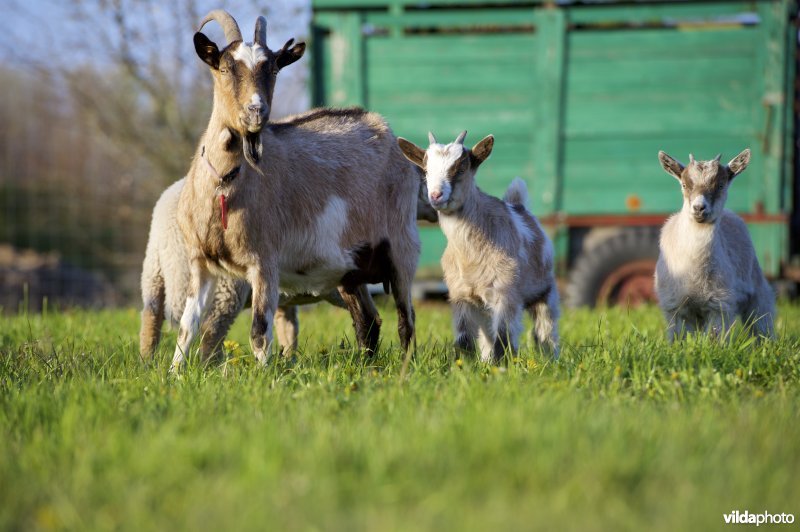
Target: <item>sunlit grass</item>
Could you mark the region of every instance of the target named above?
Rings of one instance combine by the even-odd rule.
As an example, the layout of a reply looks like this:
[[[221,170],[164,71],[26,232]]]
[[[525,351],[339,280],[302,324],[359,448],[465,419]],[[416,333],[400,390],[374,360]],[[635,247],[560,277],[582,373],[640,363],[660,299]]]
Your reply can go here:
[[[740,334],[723,347],[701,336],[671,347],[663,340],[663,321],[657,310],[566,311],[561,321],[562,349],[558,363],[526,345],[517,356],[496,367],[457,357],[451,349],[450,312],[444,305],[418,305],[418,349],[406,379],[399,379],[402,362],[392,309],[384,306],[381,350],[369,359],[355,349],[349,318],[344,311],[321,306],[301,313],[300,350],[290,359],[274,357],[268,368],[257,368],[248,346],[248,316],[242,315],[229,336],[227,362],[206,368],[193,358],[179,379],[167,374],[175,332],[166,332],[159,355],[147,365],[139,360],[137,310],[56,313],[1,318],[0,343],[0,529],[294,529],[483,530],[488,529],[661,530],[722,528],[722,513],[738,510],[800,513],[800,413],[800,307],[781,306],[777,342],[757,343]]]

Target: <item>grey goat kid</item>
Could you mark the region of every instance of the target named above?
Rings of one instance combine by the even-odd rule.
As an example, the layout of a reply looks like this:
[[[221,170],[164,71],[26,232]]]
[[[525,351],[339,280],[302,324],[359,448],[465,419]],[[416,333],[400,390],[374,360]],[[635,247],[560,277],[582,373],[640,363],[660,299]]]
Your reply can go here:
[[[318,297],[336,288],[351,312],[359,345],[373,351],[377,345],[380,320],[366,290],[367,283],[382,283],[392,290],[398,312],[398,327],[402,347],[408,349],[414,336],[414,317],[410,291],[420,249],[416,220],[416,203],[420,180],[415,168],[405,161],[388,126],[380,116],[358,109],[319,109],[267,124],[264,102],[271,103],[272,81],[280,68],[300,58],[305,46],[299,45],[273,53],[266,46],[263,18],[256,25],[255,44],[243,43],[234,19],[222,10],[206,16],[223,24],[229,44],[221,51],[201,33],[195,34],[196,53],[210,66],[214,82],[214,101],[209,124],[200,142],[180,197],[177,220],[186,242],[191,278],[171,370],[180,369],[216,286],[216,276],[243,278],[251,284],[253,317],[250,338],[257,360],[264,365],[271,353],[273,320],[281,293],[291,296],[306,294]]]
[[[495,138],[489,135],[470,149],[464,147],[465,130],[451,144],[441,144],[429,133],[430,146],[425,150],[402,138],[397,140],[407,158],[425,171],[429,201],[438,212],[440,225],[448,241],[441,262],[452,306],[457,349],[472,351],[477,337],[482,361],[499,360],[507,351],[516,352],[521,331],[523,310],[528,309],[535,322],[535,339],[558,357],[558,332],[559,300],[553,268],[553,246],[537,220],[526,208],[527,190],[524,182],[518,178],[512,181],[503,200],[487,195],[476,186],[475,175],[478,167],[490,156]]]
[[[663,169],[680,182],[683,198],[683,208],[667,220],[661,232],[659,257],[656,269],[655,284],[660,306],[668,323],[668,339],[672,341],[694,331],[703,329],[724,339],[736,317],[740,317],[755,335],[773,337],[775,296],[760,267],[746,225],[740,217],[724,208],[730,184],[749,165],[751,154],[747,148],[726,165],[720,163],[720,155],[709,161],[697,161],[690,154],[690,163],[685,166],[662,151],[658,155]]]

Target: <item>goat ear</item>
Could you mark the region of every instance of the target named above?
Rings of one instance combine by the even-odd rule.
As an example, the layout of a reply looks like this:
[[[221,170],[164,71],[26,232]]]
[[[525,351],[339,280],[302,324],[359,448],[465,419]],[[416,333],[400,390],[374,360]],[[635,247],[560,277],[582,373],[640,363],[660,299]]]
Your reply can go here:
[[[197,54],[203,61],[214,69],[218,69],[221,55],[217,45],[202,33],[200,32],[195,33],[193,38],[195,49]]]
[[[301,58],[305,52],[306,46],[305,42],[298,43],[293,46],[294,47],[288,48],[294,39],[290,39],[279,52],[276,61],[277,66],[279,70],[295,62]]]
[[[471,159],[473,167],[477,167],[485,161],[491,154],[493,147],[494,139],[493,135],[489,135],[474,145],[471,151]]]
[[[727,166],[730,173],[730,179],[732,179],[736,176],[744,171],[749,164],[751,156],[751,152],[749,148],[747,148],[729,162]]]
[[[425,151],[411,142],[401,137],[398,137],[397,142],[404,156],[410,161],[425,171],[424,162]]]
[[[673,158],[663,151],[659,151],[658,155],[660,164],[665,171],[680,181],[682,172],[684,170],[685,166],[678,161]]]

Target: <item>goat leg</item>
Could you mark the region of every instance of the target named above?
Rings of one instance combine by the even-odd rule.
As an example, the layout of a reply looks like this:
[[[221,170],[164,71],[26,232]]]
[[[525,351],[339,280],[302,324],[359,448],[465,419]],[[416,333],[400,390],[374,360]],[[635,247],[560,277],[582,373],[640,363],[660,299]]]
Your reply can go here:
[[[351,315],[358,345],[361,349],[365,349],[369,353],[374,353],[378,345],[381,321],[373,301],[365,285],[339,286],[339,292],[345,304]]]
[[[188,295],[185,308],[180,321],[180,330],[177,343],[170,370],[174,373],[180,371],[184,363],[190,347],[199,329],[202,319],[212,295],[215,290],[216,280],[198,259],[192,259],[190,267],[191,276]]]
[[[271,354],[273,335],[273,319],[276,312],[279,297],[278,284],[278,277],[273,269],[254,269],[248,272],[248,278],[252,287],[252,321],[250,338],[251,346],[258,361],[262,365],[266,365]]]
[[[295,305],[287,305],[285,306],[279,306],[276,312],[274,320],[275,330],[279,344],[282,350],[282,355],[287,357],[293,353],[297,347],[297,340],[299,332],[298,307]]]

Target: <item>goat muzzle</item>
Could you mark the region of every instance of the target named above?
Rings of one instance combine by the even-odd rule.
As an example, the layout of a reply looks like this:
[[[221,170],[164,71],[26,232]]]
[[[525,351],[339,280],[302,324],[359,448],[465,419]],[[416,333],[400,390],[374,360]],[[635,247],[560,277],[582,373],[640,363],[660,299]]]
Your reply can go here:
[[[702,204],[696,204],[692,205],[692,215],[695,221],[699,223],[704,223],[710,220],[711,210],[705,203]]]
[[[268,107],[262,104],[248,104],[245,108],[241,116],[242,126],[250,133],[256,133],[260,132],[268,116]]]

